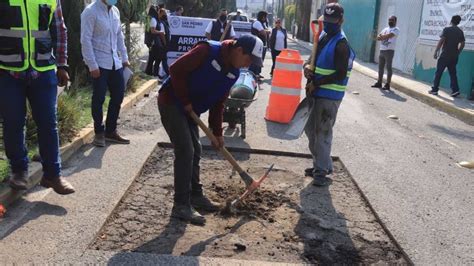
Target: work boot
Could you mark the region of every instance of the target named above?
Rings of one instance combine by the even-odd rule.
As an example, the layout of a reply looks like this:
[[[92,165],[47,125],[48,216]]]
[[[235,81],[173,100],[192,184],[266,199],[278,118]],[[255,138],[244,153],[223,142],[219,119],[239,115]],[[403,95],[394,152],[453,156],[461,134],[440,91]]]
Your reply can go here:
[[[192,207],[187,205],[175,205],[172,210],[171,217],[186,221],[196,225],[204,225],[206,221],[205,217],[203,216]]]
[[[381,89],[384,90],[390,91],[390,85],[389,84],[385,84],[385,86]]]
[[[94,137],[94,139],[92,143],[94,146],[99,147],[105,147],[105,134],[103,133],[96,133]]]
[[[121,144],[130,144],[130,140],[123,138],[115,131],[114,132],[108,133],[105,134],[105,140],[106,140],[110,142]]]
[[[57,193],[61,195],[65,195],[74,193],[76,191],[75,190],[71,184],[62,177],[60,177],[53,179],[48,179],[44,177],[43,177],[40,183],[40,185],[46,188],[51,188]]]
[[[191,205],[195,208],[199,210],[211,212],[215,212],[219,210],[220,208],[220,204],[212,201],[205,196],[201,194],[202,195],[195,196],[191,196]]]
[[[376,82],[375,84],[370,87],[374,88],[382,88],[382,84],[380,82]]]
[[[330,185],[332,181],[331,179],[325,176],[321,176],[317,175],[319,176],[314,176],[313,185],[315,186],[322,187]]]
[[[28,171],[19,171],[21,172],[13,173],[10,179],[9,180],[9,184],[12,189],[19,190],[26,190],[28,181],[27,179],[28,177]]]
[[[305,176],[310,177],[314,176],[313,175],[314,168],[307,168],[303,171],[305,172]]]

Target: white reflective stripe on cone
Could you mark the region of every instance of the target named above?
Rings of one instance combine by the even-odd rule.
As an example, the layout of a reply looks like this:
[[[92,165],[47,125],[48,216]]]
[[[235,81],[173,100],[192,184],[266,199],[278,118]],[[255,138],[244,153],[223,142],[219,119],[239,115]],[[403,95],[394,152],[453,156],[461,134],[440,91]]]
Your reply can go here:
[[[298,96],[301,94],[301,90],[299,88],[295,89],[291,88],[287,88],[272,86],[271,91],[271,93],[276,93],[285,95]]]
[[[49,30],[41,31],[36,31],[35,30],[31,31],[31,33],[32,37],[37,38],[49,38],[50,40],[51,36]]]
[[[302,70],[302,66],[300,64],[284,63],[276,61],[275,69],[279,69],[293,71],[300,71]]]
[[[18,38],[22,38],[26,37],[26,31],[22,30],[4,29],[0,29],[0,37],[5,37]]]
[[[10,62],[8,63],[17,62],[21,62],[23,61],[21,55],[22,54],[15,54],[13,55],[0,55],[0,61],[5,62]]]
[[[50,53],[42,54],[38,53],[36,59],[37,60],[49,60],[52,56],[51,51]]]

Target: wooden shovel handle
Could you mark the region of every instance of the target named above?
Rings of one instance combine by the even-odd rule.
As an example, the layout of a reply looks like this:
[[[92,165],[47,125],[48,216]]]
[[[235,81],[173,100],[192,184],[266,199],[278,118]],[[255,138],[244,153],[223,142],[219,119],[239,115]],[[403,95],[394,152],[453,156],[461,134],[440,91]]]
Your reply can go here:
[[[207,137],[211,140],[212,143],[217,144],[218,142],[216,138],[209,128],[207,127],[194,111],[190,112],[191,117],[205,133]],[[240,167],[240,166],[232,155],[225,147],[221,147],[220,150],[222,154],[229,162],[239,174],[245,171]]]

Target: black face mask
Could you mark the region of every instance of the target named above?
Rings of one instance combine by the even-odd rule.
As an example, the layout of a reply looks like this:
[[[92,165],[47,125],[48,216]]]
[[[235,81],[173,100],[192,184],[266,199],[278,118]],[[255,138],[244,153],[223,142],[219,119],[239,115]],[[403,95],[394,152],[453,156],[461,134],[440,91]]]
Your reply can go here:
[[[226,20],[226,15],[220,15],[219,20],[223,22],[227,21]]]
[[[390,22],[388,23],[389,27],[393,27],[391,28],[395,27],[396,23],[394,22]]]

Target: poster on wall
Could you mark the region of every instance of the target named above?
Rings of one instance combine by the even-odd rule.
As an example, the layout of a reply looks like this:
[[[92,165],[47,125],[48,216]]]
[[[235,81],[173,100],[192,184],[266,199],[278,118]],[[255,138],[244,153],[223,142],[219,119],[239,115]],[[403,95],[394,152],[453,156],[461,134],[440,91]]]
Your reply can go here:
[[[205,33],[206,28],[212,19],[191,17],[175,16],[170,16],[168,19],[170,27],[171,40],[168,47],[168,51],[167,55],[168,59],[168,64],[171,65],[175,60],[188,51],[198,42],[207,40]],[[241,35],[246,34],[250,34],[251,24],[248,22],[237,22],[235,21],[231,23],[233,24],[237,39]]]
[[[465,49],[470,50],[474,50],[474,0],[424,0],[423,11],[420,32],[420,42],[425,44],[434,45],[439,41],[443,28],[450,26],[451,17],[455,15],[460,15],[462,19],[461,23],[458,26],[463,30],[466,41],[466,45]]]

